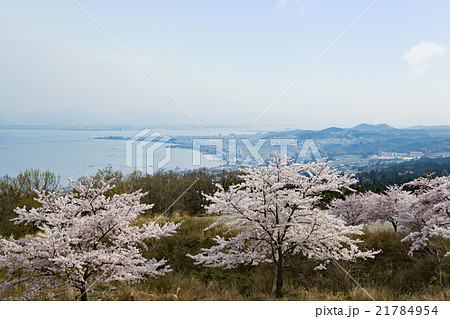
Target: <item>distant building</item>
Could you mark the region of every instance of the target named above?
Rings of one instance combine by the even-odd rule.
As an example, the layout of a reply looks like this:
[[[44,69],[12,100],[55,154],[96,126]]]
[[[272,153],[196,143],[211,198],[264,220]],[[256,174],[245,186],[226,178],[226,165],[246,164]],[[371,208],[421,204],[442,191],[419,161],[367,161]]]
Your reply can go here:
[[[379,152],[378,155],[373,156],[372,159],[385,160],[409,160],[423,157],[424,156],[423,152],[413,151],[408,154],[408,153],[387,152]]]
[[[379,152],[378,157],[382,158],[393,159],[399,158],[408,157],[409,155],[405,153],[389,152]]]
[[[423,152],[410,152],[410,156],[416,158],[420,158],[424,156]]]

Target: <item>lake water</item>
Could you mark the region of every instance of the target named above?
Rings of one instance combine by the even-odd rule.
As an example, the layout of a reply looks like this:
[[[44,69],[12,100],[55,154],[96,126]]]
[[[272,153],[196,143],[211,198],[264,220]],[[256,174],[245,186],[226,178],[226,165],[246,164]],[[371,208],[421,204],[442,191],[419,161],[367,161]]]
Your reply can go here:
[[[93,139],[97,137],[112,136],[121,136],[130,137],[138,132],[126,131],[86,131],[64,130],[20,130],[0,129],[0,176],[7,174],[13,176],[26,169],[34,168],[43,170],[47,169],[59,175],[64,179],[68,177],[77,178],[81,176],[94,173],[105,166],[110,165],[115,169],[121,170],[126,173],[131,172],[132,168],[126,167],[126,140]],[[217,128],[213,129],[182,130],[157,130],[167,136],[201,136],[221,134],[226,135],[232,133],[238,134],[251,133],[256,133],[256,131]],[[183,169],[200,168],[193,165],[192,150],[176,148],[171,148],[171,160],[163,169]],[[208,161],[202,156],[201,167],[213,167],[225,163],[218,161]]]

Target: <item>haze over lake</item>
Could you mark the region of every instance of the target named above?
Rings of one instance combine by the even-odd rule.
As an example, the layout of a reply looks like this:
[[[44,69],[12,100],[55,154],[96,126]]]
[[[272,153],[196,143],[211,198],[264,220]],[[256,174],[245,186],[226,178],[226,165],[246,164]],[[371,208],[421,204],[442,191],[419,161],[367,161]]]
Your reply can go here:
[[[132,172],[131,168],[126,167],[126,140],[118,140],[94,139],[99,137],[112,136],[133,136],[137,131],[102,131],[62,130],[30,130],[0,129],[0,175],[16,175],[21,171],[32,168],[43,170],[47,169],[60,175],[62,179],[69,177],[77,178],[87,174],[92,174],[108,165],[125,172]],[[217,128],[201,129],[157,130],[165,135],[170,136],[200,136],[237,133],[255,133],[257,131]],[[172,154],[171,161],[163,168],[168,169],[186,169],[199,168],[192,165],[192,151],[188,149],[172,148]],[[222,162],[216,161],[210,162],[202,157],[202,166],[211,167],[222,164]]]

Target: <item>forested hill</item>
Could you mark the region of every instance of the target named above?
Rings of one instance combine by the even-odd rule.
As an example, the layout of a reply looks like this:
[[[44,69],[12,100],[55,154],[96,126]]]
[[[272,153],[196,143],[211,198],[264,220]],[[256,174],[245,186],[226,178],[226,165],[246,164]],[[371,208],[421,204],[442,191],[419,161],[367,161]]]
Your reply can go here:
[[[385,189],[386,185],[401,184],[410,181],[420,176],[431,174],[435,176],[449,175],[450,169],[450,157],[443,158],[423,158],[390,165],[379,165],[370,167],[359,173],[357,175],[359,182],[358,187],[364,190],[370,190],[379,191]]]
[[[350,154],[355,155],[368,156],[376,154],[381,151],[388,152],[393,152],[408,153],[412,151],[419,151],[425,154],[433,154],[450,152],[450,126],[417,127],[402,129],[398,129],[385,124],[375,125],[361,124],[352,128],[343,128],[331,127],[320,131],[306,130],[296,130],[280,132],[271,132],[264,135],[263,138],[294,138],[300,141],[308,139],[313,139],[316,143],[320,151],[331,159],[337,156]]]

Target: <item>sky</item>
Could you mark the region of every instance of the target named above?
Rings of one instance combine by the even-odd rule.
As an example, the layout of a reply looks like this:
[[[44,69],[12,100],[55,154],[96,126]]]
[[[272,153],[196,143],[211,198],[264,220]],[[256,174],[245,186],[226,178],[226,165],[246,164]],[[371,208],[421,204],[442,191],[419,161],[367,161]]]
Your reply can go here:
[[[0,0],[0,120],[19,121],[23,113],[40,114],[50,119],[57,114],[80,114],[81,122],[85,116],[100,122],[103,115],[124,122],[134,121],[210,125],[251,126],[258,119],[256,125],[287,125],[310,130],[332,126],[348,127],[362,123],[386,123],[397,127],[450,124],[450,0],[380,0],[327,51],[328,47],[375,1],[357,0],[261,0],[257,1],[233,0],[128,1],[102,0]],[[301,76],[299,80],[274,104],[274,101]],[[101,26],[100,28],[80,6],[84,8]]]

